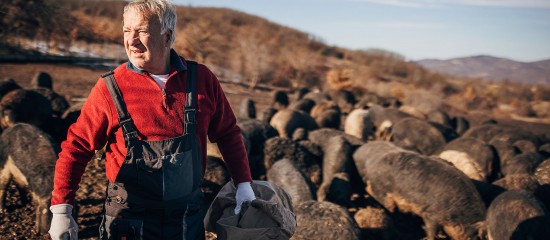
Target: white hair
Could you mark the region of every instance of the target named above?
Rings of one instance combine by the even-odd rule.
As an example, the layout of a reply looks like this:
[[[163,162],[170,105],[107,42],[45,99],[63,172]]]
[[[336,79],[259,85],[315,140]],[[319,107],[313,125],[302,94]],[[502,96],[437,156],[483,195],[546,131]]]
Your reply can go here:
[[[175,27],[176,29],[177,15],[174,7],[169,0],[136,0],[127,4],[124,8],[124,14],[126,14],[128,10],[132,9],[137,11],[141,13],[147,17],[157,16],[159,20],[161,29],[161,34],[165,34],[169,30],[171,31],[170,46],[171,48],[175,40],[176,34]]]

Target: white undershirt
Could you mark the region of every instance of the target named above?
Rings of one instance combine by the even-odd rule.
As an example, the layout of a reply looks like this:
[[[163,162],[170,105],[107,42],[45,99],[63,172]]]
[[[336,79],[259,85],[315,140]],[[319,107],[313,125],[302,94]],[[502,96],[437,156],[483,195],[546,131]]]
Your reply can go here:
[[[166,82],[168,78],[169,74],[162,75],[158,75],[150,74],[150,75],[160,87],[162,89],[164,89]]]

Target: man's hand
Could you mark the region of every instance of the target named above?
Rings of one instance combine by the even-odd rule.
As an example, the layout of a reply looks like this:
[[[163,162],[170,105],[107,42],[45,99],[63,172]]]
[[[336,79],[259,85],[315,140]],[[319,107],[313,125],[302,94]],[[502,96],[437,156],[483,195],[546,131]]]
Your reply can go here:
[[[53,214],[53,216],[50,227],[49,232],[52,240],[78,240],[78,226],[72,216],[72,212],[73,206],[69,204],[59,204],[50,207],[50,210]]]
[[[244,182],[238,184],[236,195],[236,206],[235,211],[234,209],[235,214],[239,214],[241,210],[242,203],[247,201],[250,202],[256,199],[253,191],[251,187],[251,183],[249,182]]]

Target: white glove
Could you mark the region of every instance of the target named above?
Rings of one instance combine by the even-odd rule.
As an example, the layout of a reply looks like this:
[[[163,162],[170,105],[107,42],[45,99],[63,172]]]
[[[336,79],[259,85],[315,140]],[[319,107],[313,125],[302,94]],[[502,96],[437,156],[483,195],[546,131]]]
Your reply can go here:
[[[69,204],[59,204],[57,205],[50,206],[50,210],[53,214],[53,216],[50,227],[49,232],[52,240],[78,240],[78,226],[72,216],[72,212],[73,206]]]
[[[241,210],[242,203],[247,201],[250,202],[256,199],[253,191],[251,187],[251,183],[249,182],[241,182],[243,183],[239,183],[237,188],[236,195],[236,206],[235,211],[234,209],[235,214],[239,214]]]

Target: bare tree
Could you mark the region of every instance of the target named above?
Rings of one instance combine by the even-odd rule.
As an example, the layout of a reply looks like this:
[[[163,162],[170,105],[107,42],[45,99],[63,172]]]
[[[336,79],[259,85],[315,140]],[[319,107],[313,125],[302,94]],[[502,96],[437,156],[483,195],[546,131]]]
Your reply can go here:
[[[186,25],[180,33],[182,42],[175,45],[178,47],[183,48],[183,51],[188,53],[190,57],[194,57],[197,61],[206,62],[210,56],[218,52],[223,48],[223,44],[225,41],[224,37],[217,31],[214,29],[217,29],[211,25],[214,24],[206,19],[199,19],[193,22]]]
[[[316,72],[319,66],[321,66],[323,62],[318,53],[310,50],[304,46],[303,47],[298,45],[294,48],[285,48],[281,50],[282,59],[294,70],[292,75],[287,77],[290,77],[292,89],[297,89],[306,86],[308,82],[308,78],[310,78],[312,74],[321,75]]]
[[[249,90],[254,89],[263,76],[272,71],[273,55],[268,43],[269,41],[269,36],[262,35],[263,31],[251,31],[247,28],[243,28],[237,35],[238,41],[238,47],[240,51],[240,57],[239,59],[241,75],[249,81]]]

